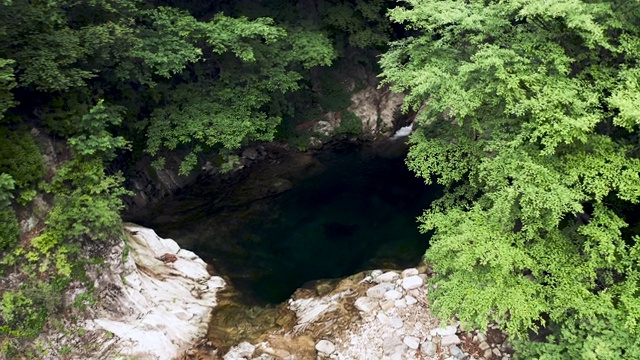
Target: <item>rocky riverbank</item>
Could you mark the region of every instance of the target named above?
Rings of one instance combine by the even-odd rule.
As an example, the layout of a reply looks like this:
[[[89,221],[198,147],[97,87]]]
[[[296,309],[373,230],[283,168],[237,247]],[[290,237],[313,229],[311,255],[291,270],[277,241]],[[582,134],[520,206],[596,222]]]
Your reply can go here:
[[[398,271],[373,271],[360,273],[339,281],[319,281],[310,286],[298,290],[278,311],[281,327],[267,331],[254,341],[244,341],[226,350],[215,348],[215,341],[204,339],[199,346],[184,354],[183,359],[265,360],[284,359],[395,359],[401,360],[438,359],[462,360],[466,359],[507,360],[511,358],[512,351],[506,340],[506,335],[492,326],[485,332],[476,330],[463,331],[454,320],[447,326],[440,327],[442,320],[432,316],[426,303],[425,281],[427,277],[425,266]],[[292,322],[284,319],[293,316]]]

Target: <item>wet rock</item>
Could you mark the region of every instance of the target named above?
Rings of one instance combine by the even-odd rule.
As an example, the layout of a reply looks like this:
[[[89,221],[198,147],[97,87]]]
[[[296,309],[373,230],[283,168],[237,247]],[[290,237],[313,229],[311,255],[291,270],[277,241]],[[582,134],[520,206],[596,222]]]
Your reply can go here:
[[[277,359],[273,356],[268,354],[261,354],[260,356],[252,358],[252,360],[275,360]]]
[[[403,340],[403,343],[409,347],[411,349],[417,350],[420,345],[420,339],[416,337],[410,336],[405,336]]]
[[[320,353],[328,356],[332,354],[335,350],[335,345],[330,341],[322,339],[315,346],[316,350]]]
[[[424,283],[423,279],[419,276],[410,276],[408,277],[403,279],[402,282],[402,287],[406,290],[416,289],[421,287]]]
[[[255,346],[245,341],[233,347],[224,355],[223,360],[243,360],[251,357],[255,351]]]
[[[366,313],[378,308],[379,304],[379,300],[369,297],[360,297],[355,301],[354,306],[359,310]]]
[[[246,148],[242,153],[242,157],[252,160],[253,160],[257,159],[259,155],[258,151],[254,148]]]

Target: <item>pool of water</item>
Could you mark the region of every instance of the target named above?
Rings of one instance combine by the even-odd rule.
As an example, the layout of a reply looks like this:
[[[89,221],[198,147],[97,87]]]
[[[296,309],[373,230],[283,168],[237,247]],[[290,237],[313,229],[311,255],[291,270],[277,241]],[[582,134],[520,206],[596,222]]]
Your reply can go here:
[[[181,238],[189,238],[190,248],[231,280],[239,292],[259,303],[277,303],[285,300],[306,282],[319,279],[344,277],[365,269],[415,266],[428,246],[429,235],[419,234],[416,219],[439,194],[435,187],[429,187],[406,168],[403,157],[387,158],[369,154],[357,146],[316,156],[324,165],[324,172],[294,182],[293,188],[279,195],[258,201],[246,206],[223,209],[215,209],[200,205],[188,221],[181,220],[181,224],[151,224],[163,236],[174,237],[179,243]]]

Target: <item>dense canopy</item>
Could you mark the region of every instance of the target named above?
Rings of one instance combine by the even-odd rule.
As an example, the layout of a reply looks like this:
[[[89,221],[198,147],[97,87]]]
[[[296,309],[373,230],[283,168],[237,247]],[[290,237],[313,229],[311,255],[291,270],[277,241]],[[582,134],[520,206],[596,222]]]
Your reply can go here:
[[[390,11],[391,19],[416,31],[416,35],[394,43],[382,59],[384,81],[409,94],[406,106],[420,111],[421,130],[414,135],[407,164],[425,179],[447,185],[448,193],[421,218],[423,231],[435,230],[426,258],[437,274],[431,294],[434,308],[441,314],[479,325],[496,320],[516,337],[525,338],[528,330],[555,329],[548,342],[520,348],[522,357],[569,358],[640,358],[637,323],[640,318],[639,279],[640,249],[637,225],[640,194],[640,172],[637,104],[640,9],[635,2],[615,1],[420,1]]]
[[[383,83],[406,95],[405,110],[417,113],[418,130],[411,136],[407,165],[426,181],[445,185],[446,192],[420,219],[422,230],[434,232],[425,259],[435,272],[429,291],[432,308],[442,319],[459,318],[464,324],[483,327],[495,321],[517,340],[517,354],[523,358],[564,359],[640,359],[640,232],[640,137],[640,7],[637,1],[537,0],[408,0],[403,2],[347,0],[261,1],[73,0],[0,0],[0,267],[4,275],[17,271],[24,281],[19,289],[1,290],[0,343],[5,354],[19,353],[29,348],[15,339],[33,339],[61,305],[60,294],[72,279],[83,279],[83,247],[118,237],[126,171],[140,158],[149,157],[161,168],[167,155],[181,157],[180,173],[187,174],[203,162],[203,154],[229,165],[237,152],[252,141],[293,140],[290,128],[326,111],[345,109],[349,94],[329,72],[357,61],[378,70]],[[21,238],[19,221],[25,209],[48,213],[44,230]],[[44,163],[42,138],[53,139],[60,163]],[[43,210],[34,199],[46,192],[53,208]]]

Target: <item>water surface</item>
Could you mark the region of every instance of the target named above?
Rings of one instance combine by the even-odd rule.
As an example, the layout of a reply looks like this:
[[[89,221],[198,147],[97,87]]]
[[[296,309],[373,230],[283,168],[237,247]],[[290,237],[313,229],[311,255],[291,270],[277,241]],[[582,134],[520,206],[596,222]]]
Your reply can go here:
[[[428,187],[406,168],[402,157],[388,158],[367,154],[360,148],[355,147],[316,156],[325,166],[325,170],[319,174],[294,182],[293,188],[281,194],[244,206],[222,209],[199,205],[197,215],[179,224],[153,224],[159,234],[177,239],[189,238],[190,246],[194,251],[232,281],[237,289],[247,297],[259,302],[274,303],[283,301],[306,282],[319,279],[344,277],[365,269],[416,266],[428,245],[428,236],[418,232],[416,219],[437,195],[433,187]],[[203,190],[194,189],[202,203]]]

